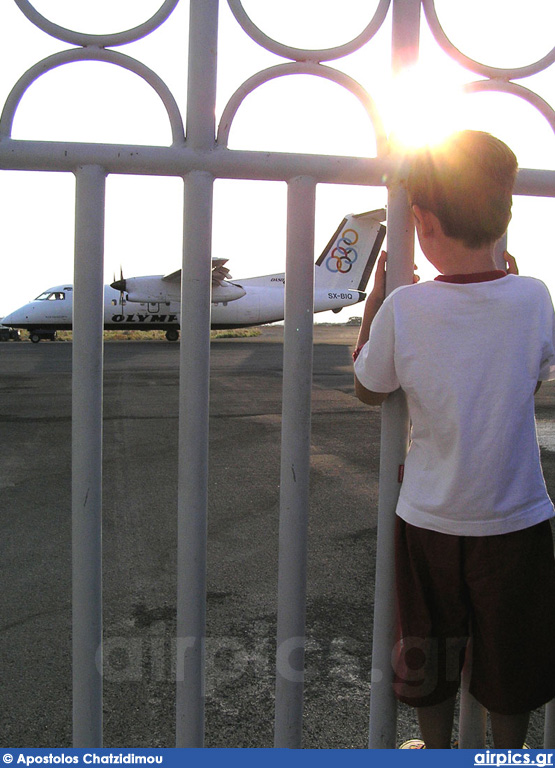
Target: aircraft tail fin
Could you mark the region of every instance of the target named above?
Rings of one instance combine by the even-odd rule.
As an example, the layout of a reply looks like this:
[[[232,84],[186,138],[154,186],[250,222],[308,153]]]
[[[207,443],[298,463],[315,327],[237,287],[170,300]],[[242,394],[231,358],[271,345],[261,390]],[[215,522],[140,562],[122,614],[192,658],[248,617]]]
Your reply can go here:
[[[371,273],[385,238],[386,228],[381,222],[385,220],[385,210],[381,209],[358,214],[350,214],[345,217],[317,261],[315,273],[317,286],[365,291]]]

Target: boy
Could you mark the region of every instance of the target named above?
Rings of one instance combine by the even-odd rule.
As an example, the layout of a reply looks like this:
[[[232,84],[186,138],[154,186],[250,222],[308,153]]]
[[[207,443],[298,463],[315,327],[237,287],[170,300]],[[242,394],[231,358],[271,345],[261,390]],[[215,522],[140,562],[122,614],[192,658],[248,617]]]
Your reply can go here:
[[[489,711],[496,748],[522,748],[531,711],[555,697],[555,569],[550,523],[554,510],[543,481],[534,420],[534,393],[539,381],[555,378],[555,330],[553,308],[547,289],[539,280],[518,276],[515,263],[507,253],[508,274],[494,266],[493,247],[509,225],[517,161],[504,143],[486,133],[465,130],[452,136],[443,146],[418,151],[411,164],[407,189],[422,252],[441,274],[433,281],[400,288],[385,299],[385,253],[378,263],[375,284],[366,304],[355,361],[355,392],[362,401],[376,406],[400,386],[406,394],[413,429],[396,515],[396,568],[399,638],[396,647],[394,688],[398,699],[415,707],[426,748],[450,748],[456,694],[468,639],[472,639],[473,658],[470,691]]]

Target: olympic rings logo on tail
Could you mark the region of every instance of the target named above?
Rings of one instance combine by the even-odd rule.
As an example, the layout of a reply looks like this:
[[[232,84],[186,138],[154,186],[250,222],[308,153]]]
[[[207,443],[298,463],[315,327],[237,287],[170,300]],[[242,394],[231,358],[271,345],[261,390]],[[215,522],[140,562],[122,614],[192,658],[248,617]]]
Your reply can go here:
[[[358,233],[353,229],[346,229],[341,235],[326,261],[326,266],[329,271],[333,273],[340,273],[345,274],[349,272],[358,257],[358,253],[354,247],[358,240]]]

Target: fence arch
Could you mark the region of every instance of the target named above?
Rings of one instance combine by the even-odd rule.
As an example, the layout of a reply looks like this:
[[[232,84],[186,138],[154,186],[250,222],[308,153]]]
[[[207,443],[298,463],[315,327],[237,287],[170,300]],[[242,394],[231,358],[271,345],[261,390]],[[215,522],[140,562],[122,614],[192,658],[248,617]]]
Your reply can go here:
[[[164,0],[160,8],[152,17],[141,24],[131,29],[116,33],[108,34],[89,34],[67,29],[51,21],[37,11],[29,0],[14,0],[20,9],[30,22],[49,35],[64,42],[79,46],[107,47],[128,44],[138,40],[155,30],[168,19],[180,0]]]
[[[349,77],[339,70],[317,64],[296,62],[278,65],[258,73],[247,80],[240,87],[231,97],[223,111],[218,128],[216,143],[220,146],[227,146],[230,132],[234,117],[246,97],[256,89],[271,80],[289,75],[302,74],[311,75],[329,80],[341,86],[350,92],[359,100],[368,116],[375,134],[378,151],[378,155],[382,156],[387,153],[387,137],[380,115],[372,98],[354,79]]]
[[[185,135],[181,114],[175,98],[162,79],[154,72],[140,62],[130,57],[115,51],[98,48],[78,48],[56,53],[32,66],[18,81],[14,86],[5,103],[0,122],[0,137],[10,137],[16,112],[22,98],[29,87],[42,76],[56,68],[61,66],[83,61],[95,61],[109,63],[120,67],[142,78],[159,96],[166,110],[170,124],[173,144],[177,145],[185,143]]]
[[[494,92],[510,94],[523,100],[536,109],[547,121],[555,134],[555,111],[548,102],[547,102],[535,92],[517,83],[495,79],[493,80],[487,80],[475,81],[466,85],[464,89],[466,93],[473,93]]]
[[[487,65],[479,62],[466,55],[455,46],[444,32],[437,14],[434,0],[423,0],[423,6],[430,29],[436,41],[448,56],[469,70],[488,78],[494,78],[500,80],[513,80],[528,77],[544,70],[555,62],[555,48],[536,61],[524,66],[513,68],[500,68]]]
[[[377,8],[372,18],[362,32],[349,42],[332,48],[315,50],[290,47],[274,40],[257,27],[246,12],[240,0],[228,0],[230,9],[238,22],[249,37],[272,53],[297,61],[313,62],[317,63],[343,57],[357,50],[371,39],[381,27],[387,15],[391,0],[380,0]]]

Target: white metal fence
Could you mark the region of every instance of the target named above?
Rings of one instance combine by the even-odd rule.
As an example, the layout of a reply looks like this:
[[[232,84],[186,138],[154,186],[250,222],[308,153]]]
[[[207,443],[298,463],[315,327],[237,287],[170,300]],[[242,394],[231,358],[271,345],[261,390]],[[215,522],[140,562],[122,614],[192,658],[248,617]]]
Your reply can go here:
[[[279,561],[275,746],[301,747],[303,675],[284,674],[281,659],[294,653],[301,667],[304,651],[312,351],[313,259],[316,184],[325,182],[383,187],[399,159],[389,152],[384,127],[371,97],[354,79],[326,64],[370,44],[388,15],[392,14],[391,72],[398,73],[418,60],[422,8],[434,37],[446,53],[482,79],[468,85],[468,91],[495,90],[523,98],[539,110],[555,131],[555,110],[538,96],[515,81],[553,66],[555,49],[534,64],[512,70],[484,66],[459,53],[443,32],[432,0],[379,0],[366,28],[350,43],[326,50],[301,50],[275,42],[253,24],[239,0],[227,0],[244,32],[266,49],[290,61],[254,74],[231,97],[216,127],[215,118],[219,0],[190,0],[189,67],[185,125],[174,96],[155,72],[115,48],[143,37],[165,22],[181,0],[165,0],[152,18],[131,30],[111,35],[88,35],[67,30],[44,18],[28,0],[13,0],[25,16],[43,32],[69,44],[70,48],[35,64],[14,84],[0,119],[0,169],[68,172],[76,175],[76,214],[73,340],[73,603],[74,747],[102,745],[102,678],[97,663],[102,647],[101,549],[103,248],[105,184],[107,174],[141,174],[183,177],[185,190],[181,322],[189,330],[181,339],[179,447],[177,630],[177,746],[196,747],[204,745],[204,682],[203,639],[205,635],[210,299],[213,180],[220,178],[286,181],[288,185],[286,291]],[[102,61],[122,67],[143,78],[157,92],[167,111],[173,140],[170,147],[12,140],[13,117],[27,88],[48,70],[82,60]],[[352,92],[364,105],[376,135],[377,157],[361,158],[231,150],[226,146],[234,116],[249,92],[276,77],[301,73],[327,78]],[[395,703],[392,697],[390,653],[393,645],[392,582],[392,528],[398,488],[398,465],[403,463],[408,438],[408,417],[403,396],[398,393],[383,406],[378,549],[370,729],[371,748],[395,747]],[[391,185],[388,189],[388,291],[412,280],[414,237],[404,190]],[[555,171],[520,170],[517,194],[555,196]],[[480,746],[484,713],[463,696],[461,746]],[[546,719],[546,748],[555,746],[555,707],[550,706]]]

